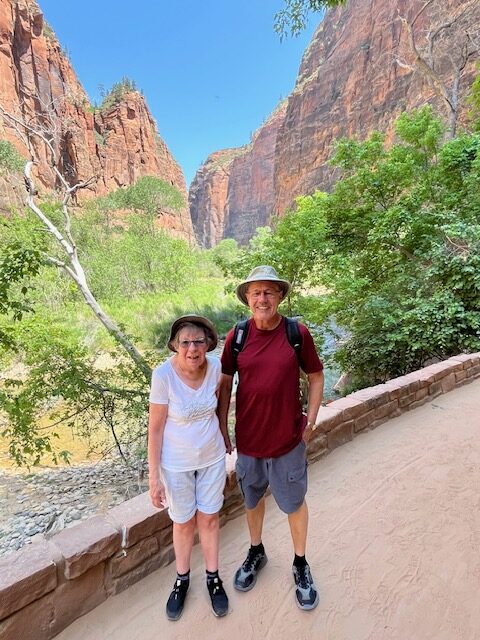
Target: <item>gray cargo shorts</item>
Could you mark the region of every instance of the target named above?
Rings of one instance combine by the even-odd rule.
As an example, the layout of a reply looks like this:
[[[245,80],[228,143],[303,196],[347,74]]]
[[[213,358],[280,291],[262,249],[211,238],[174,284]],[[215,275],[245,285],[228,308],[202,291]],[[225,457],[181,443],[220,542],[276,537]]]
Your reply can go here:
[[[277,504],[284,513],[291,514],[298,510],[304,501],[307,490],[307,471],[306,446],[302,439],[299,444],[289,452],[277,458],[256,458],[238,453],[236,465],[236,473],[240,488],[242,492],[247,509],[255,508],[269,486]]]

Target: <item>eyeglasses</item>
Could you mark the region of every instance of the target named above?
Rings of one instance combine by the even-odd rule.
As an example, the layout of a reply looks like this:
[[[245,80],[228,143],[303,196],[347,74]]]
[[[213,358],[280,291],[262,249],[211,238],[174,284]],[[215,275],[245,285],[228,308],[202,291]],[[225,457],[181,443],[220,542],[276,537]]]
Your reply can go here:
[[[191,344],[192,344],[196,347],[201,347],[207,344],[205,339],[196,339],[194,340],[182,340],[178,342],[179,347],[183,349],[188,349],[190,345]]]

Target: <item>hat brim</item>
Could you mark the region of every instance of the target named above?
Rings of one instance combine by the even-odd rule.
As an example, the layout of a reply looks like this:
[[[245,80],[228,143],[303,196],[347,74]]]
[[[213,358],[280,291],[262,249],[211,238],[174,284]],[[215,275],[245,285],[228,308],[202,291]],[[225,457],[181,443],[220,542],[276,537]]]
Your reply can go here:
[[[176,319],[173,323],[170,330],[170,335],[167,344],[168,348],[173,352],[177,352],[174,343],[179,329],[182,324],[189,323],[202,328],[205,331],[210,344],[207,350],[208,352],[212,351],[217,347],[218,341],[218,335],[215,327],[211,321],[206,317],[193,314],[182,316]]]
[[[246,295],[249,285],[253,282],[260,281],[271,282],[279,286],[282,293],[282,301],[286,298],[291,288],[291,285],[288,281],[279,279],[270,279],[263,277],[253,278],[246,281],[237,286],[236,291],[237,298],[245,305],[249,307],[248,302]]]

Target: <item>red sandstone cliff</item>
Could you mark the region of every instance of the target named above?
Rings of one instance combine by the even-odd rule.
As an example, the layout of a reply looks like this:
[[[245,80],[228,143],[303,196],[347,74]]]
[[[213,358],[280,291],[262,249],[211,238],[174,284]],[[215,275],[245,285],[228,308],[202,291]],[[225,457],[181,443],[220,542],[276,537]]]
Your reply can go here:
[[[222,189],[227,195],[222,204],[220,191],[215,204],[216,229],[224,228],[223,237],[234,237],[242,243],[253,235],[257,218],[265,224],[274,212],[281,214],[292,205],[296,196],[320,189],[326,190],[333,184],[332,168],[327,164],[335,140],[344,136],[366,137],[372,130],[382,130],[390,141],[393,136],[393,123],[402,111],[431,102],[448,121],[444,100],[440,99],[426,75],[419,69],[409,43],[407,30],[398,16],[404,16],[410,24],[424,4],[425,0],[351,0],[345,7],[328,13],[316,32],[304,55],[294,90],[288,99],[286,109],[273,134],[266,136],[269,141],[268,162],[264,164],[263,181],[252,180],[254,154],[244,154],[224,170]],[[458,29],[440,29],[435,38],[434,67],[447,91],[453,86],[453,69],[449,56],[457,61],[463,31],[474,29],[478,37],[480,18],[480,2],[471,0],[434,0],[414,23],[415,41],[421,54],[427,51],[426,36],[448,22],[468,5],[470,9],[465,23]],[[203,190],[216,190],[211,175],[200,172],[195,180],[196,202],[203,202]],[[460,86],[459,101],[473,78],[475,55],[466,64]],[[195,209],[195,218],[203,220],[204,230],[209,227],[210,213],[206,202],[202,209]],[[208,246],[218,241],[218,237],[199,237],[199,241]],[[263,127],[257,134],[258,141],[264,138]],[[253,217],[251,211],[261,211],[261,216]],[[224,210],[224,221],[218,213]],[[276,147],[272,156],[272,143]]]
[[[96,181],[88,191],[79,192],[80,199],[104,194],[118,187],[131,185],[141,176],[154,175],[174,185],[182,194],[187,202],[186,186],[182,171],[159,136],[156,126],[142,95],[135,91],[126,93],[119,102],[106,111],[93,109],[69,61],[63,53],[56,37],[45,22],[41,10],[33,0],[0,0],[0,104],[8,112],[26,122],[30,121],[37,126],[43,124],[54,133],[54,143],[59,159],[58,167],[70,183],[96,176]],[[32,152],[36,162],[36,177],[40,188],[51,189],[58,186],[46,145],[32,138]],[[167,211],[159,212],[159,224],[168,228],[176,235],[191,239],[193,235],[188,206],[179,212]],[[27,147],[0,118],[0,138],[10,140],[25,157],[30,156]],[[17,200],[17,195],[3,183],[0,187],[0,204],[4,207]]]
[[[285,101],[274,112],[265,123],[255,134],[251,143],[239,149],[228,149],[211,154],[207,160],[198,171],[190,188],[189,199],[191,216],[197,240],[203,246],[208,247],[213,246],[225,237],[232,237],[245,244],[252,236],[256,228],[268,224],[274,204],[274,165],[277,136],[285,116],[287,105]]]

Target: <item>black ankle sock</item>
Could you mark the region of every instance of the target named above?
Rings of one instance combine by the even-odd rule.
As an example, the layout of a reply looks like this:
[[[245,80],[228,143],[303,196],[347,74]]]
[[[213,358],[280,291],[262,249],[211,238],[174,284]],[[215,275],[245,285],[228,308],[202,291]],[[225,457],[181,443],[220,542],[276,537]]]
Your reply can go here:
[[[295,554],[293,565],[298,568],[302,568],[307,565],[307,562],[305,556],[299,556]]]
[[[179,579],[182,581],[189,582],[190,576],[190,569],[189,571],[183,574],[181,574],[177,572],[177,579]]]
[[[206,575],[207,581],[209,581],[219,577],[219,575],[218,570],[214,571],[214,572],[206,570]]]
[[[255,553],[259,553],[264,554],[265,552],[264,546],[262,542],[260,544],[256,545],[251,545],[251,550]]]

